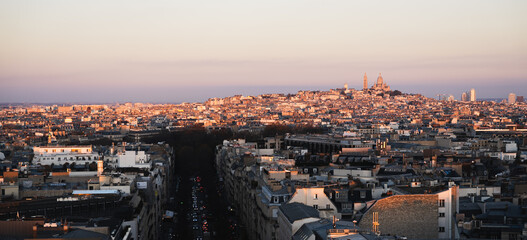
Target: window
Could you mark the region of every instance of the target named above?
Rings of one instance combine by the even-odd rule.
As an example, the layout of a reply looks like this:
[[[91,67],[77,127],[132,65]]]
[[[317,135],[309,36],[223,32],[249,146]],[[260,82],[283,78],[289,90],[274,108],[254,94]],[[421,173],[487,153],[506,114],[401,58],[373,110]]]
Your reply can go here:
[[[439,217],[445,217],[445,213],[441,212],[439,213]]]
[[[5,189],[2,189],[2,196],[6,195],[5,194]]]
[[[314,199],[318,199],[318,194],[314,194]]]
[[[279,202],[279,198],[277,197],[273,197],[274,199],[273,198],[274,201],[272,202],[277,203]]]
[[[340,193],[338,192],[336,192],[336,198],[339,198],[340,197]]]
[[[360,191],[360,198],[366,198],[366,191]]]
[[[439,227],[439,232],[445,232],[445,228],[443,227]]]
[[[326,207],[326,209],[331,209],[330,204],[327,204]]]
[[[440,199],[439,202],[439,207],[445,207],[445,200],[444,199]]]
[[[312,206],[314,207],[314,208],[318,210],[318,205],[316,204]]]

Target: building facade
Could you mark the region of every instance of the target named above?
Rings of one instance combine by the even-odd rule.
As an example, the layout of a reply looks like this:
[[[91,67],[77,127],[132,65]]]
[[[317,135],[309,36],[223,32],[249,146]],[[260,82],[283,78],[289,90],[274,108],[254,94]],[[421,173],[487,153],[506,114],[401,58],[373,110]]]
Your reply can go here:
[[[34,164],[47,165],[61,165],[67,163],[71,164],[76,163],[77,165],[82,164],[88,163],[95,162],[100,158],[98,153],[94,153],[91,144],[87,146],[55,146],[37,147],[33,147],[34,156],[33,161]]]

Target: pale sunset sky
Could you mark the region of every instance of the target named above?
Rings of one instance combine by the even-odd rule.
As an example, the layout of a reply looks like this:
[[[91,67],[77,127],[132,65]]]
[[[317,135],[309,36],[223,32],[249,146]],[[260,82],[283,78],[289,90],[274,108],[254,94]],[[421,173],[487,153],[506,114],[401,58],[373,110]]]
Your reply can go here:
[[[361,89],[363,76],[366,71],[371,86],[380,72],[391,87],[409,93],[421,93],[433,98],[438,93],[453,94],[458,100],[462,92],[475,87],[478,98],[500,97],[505,99],[510,92],[527,97],[527,1],[489,0],[422,1],[278,0],[254,1],[241,0],[223,1],[124,1],[92,0],[88,1],[50,0],[43,1],[3,0],[0,4],[0,103],[27,102],[49,103],[55,102],[104,103],[132,101],[137,102],[182,102],[203,101],[211,97],[223,97],[237,94],[250,95],[279,92],[294,93],[300,90],[324,90],[341,87],[346,83],[352,88]]]

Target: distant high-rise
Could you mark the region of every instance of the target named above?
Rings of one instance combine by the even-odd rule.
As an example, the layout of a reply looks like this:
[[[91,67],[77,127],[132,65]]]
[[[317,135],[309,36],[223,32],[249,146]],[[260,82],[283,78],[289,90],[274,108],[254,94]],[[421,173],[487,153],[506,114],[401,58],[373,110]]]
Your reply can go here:
[[[449,95],[448,100],[449,102],[453,102],[455,99],[453,95]]]
[[[470,101],[472,102],[476,101],[476,92],[474,88],[473,87],[470,91]]]
[[[345,90],[348,90],[348,84],[347,83],[345,84],[344,85]]]
[[[516,102],[523,103],[524,101],[524,97],[522,96],[517,96]]]
[[[367,90],[368,88],[368,82],[366,72],[364,75],[363,86],[363,90]]]
[[[467,95],[466,91],[465,93],[464,91],[461,96],[461,101],[462,101],[466,102],[468,100]]]
[[[516,101],[516,94],[512,93],[511,92],[508,96],[508,103],[510,104],[514,104]]]

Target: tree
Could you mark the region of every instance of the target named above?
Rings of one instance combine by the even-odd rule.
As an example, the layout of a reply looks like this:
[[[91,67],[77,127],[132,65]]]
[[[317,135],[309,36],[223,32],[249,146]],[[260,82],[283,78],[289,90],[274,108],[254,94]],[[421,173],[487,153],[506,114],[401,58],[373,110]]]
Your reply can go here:
[[[402,95],[402,92],[398,90],[393,90],[395,91],[390,92],[390,96],[395,96]]]
[[[277,135],[283,135],[287,133],[291,133],[292,132],[292,128],[286,125],[278,124],[270,124],[272,125],[267,125],[262,132],[263,137],[273,137]]]
[[[89,171],[96,171],[97,169],[97,164],[94,162],[92,162],[88,165]]]

